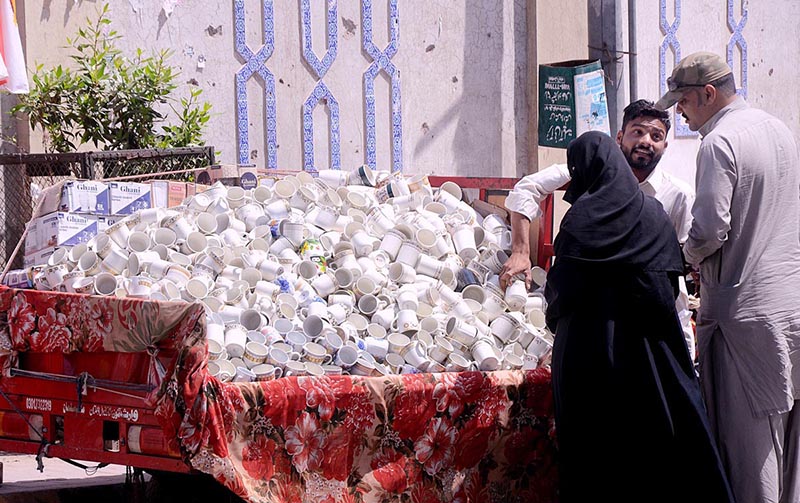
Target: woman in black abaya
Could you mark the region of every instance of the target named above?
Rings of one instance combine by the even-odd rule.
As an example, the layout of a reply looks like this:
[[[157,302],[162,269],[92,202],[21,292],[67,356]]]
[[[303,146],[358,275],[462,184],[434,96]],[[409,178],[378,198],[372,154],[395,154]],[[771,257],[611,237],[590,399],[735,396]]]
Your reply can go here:
[[[659,202],[642,193],[618,145],[606,134],[590,131],[571,143],[567,151],[572,180],[564,198],[572,205],[564,217],[555,244],[555,262],[549,274],[546,288],[548,327],[556,334],[552,362],[561,481],[561,502],[726,502],[733,501],[707,420],[698,385],[675,310],[678,278],[683,268],[680,248],[673,228]]]

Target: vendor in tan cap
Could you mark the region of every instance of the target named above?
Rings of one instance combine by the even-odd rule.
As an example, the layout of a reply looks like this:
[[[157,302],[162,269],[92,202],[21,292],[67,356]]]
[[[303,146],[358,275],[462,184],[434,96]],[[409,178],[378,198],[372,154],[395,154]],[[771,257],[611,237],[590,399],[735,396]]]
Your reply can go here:
[[[800,163],[794,137],[782,121],[750,106],[736,94],[733,72],[719,55],[700,51],[680,60],[668,80],[669,90],[656,105],[665,109],[675,104],[691,129],[703,135],[697,158],[696,197],[692,210],[693,219],[684,248],[685,259],[700,268],[702,295],[697,330],[701,382],[709,415],[737,502],[800,502],[800,317]]]

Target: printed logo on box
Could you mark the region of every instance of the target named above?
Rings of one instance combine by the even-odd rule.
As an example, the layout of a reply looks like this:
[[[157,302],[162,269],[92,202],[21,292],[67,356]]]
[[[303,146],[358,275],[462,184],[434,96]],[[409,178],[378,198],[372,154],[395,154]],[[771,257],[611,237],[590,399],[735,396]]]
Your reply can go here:
[[[109,183],[111,214],[116,215],[123,215],[132,214],[143,209],[147,209],[151,207],[150,184],[116,182]]]
[[[39,235],[39,244],[42,249],[59,246],[72,246],[87,242],[97,234],[97,220],[95,216],[73,214],[62,212],[41,216],[37,223],[37,228]]]
[[[100,181],[69,181],[64,186],[61,197],[60,210],[68,212],[80,213],[109,214],[109,190],[105,183]]]
[[[116,223],[124,218],[123,216],[107,215],[96,215],[97,225],[97,230],[98,234],[106,231],[110,227]]]
[[[26,254],[23,259],[23,267],[26,268],[35,266],[46,265],[49,257],[54,253],[57,248],[55,247],[49,247],[30,254]]]
[[[247,190],[251,190],[257,187],[258,183],[258,180],[255,174],[251,172],[246,172],[241,175],[240,181],[240,185],[243,189]]]

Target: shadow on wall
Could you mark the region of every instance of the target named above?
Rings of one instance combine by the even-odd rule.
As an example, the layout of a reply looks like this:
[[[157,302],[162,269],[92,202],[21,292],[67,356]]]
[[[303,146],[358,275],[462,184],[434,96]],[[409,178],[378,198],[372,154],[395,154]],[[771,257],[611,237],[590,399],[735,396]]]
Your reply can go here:
[[[441,117],[431,124],[430,133],[417,143],[414,152],[415,156],[431,147],[432,141],[456,120],[457,124],[452,149],[452,166],[443,166],[445,172],[465,176],[488,176],[500,172],[502,115],[501,102],[501,67],[503,59],[503,11],[504,1],[466,0],[465,5],[465,17],[462,95]]]
[[[76,4],[81,4],[85,2],[97,4],[98,0],[66,0],[63,21],[63,26],[66,27],[69,21],[72,10]],[[45,22],[50,20],[51,14],[51,8],[52,0],[44,0],[42,4],[42,9],[40,15],[40,22]],[[23,1],[18,1],[17,4],[23,4]]]

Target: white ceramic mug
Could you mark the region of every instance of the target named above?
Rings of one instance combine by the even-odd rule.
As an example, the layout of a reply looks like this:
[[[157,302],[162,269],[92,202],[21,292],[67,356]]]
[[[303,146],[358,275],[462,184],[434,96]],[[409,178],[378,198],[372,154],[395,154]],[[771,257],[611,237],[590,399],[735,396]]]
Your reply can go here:
[[[505,344],[516,341],[517,333],[520,327],[520,323],[513,317],[508,314],[503,314],[491,322],[490,326],[492,334]]]
[[[282,369],[271,364],[264,363],[255,366],[250,369],[255,375],[255,381],[269,381],[282,376]]]
[[[106,296],[114,294],[118,285],[117,278],[113,275],[106,272],[102,272],[97,275],[94,282],[95,292],[100,295]]]
[[[396,260],[398,263],[405,264],[411,267],[412,269],[416,267],[419,257],[422,252],[422,250],[420,246],[414,242],[407,240],[401,246],[397,254]]]
[[[430,364],[431,362],[426,353],[425,346],[418,341],[415,341],[408,345],[401,354],[407,363],[419,370],[424,372]]]
[[[470,260],[478,256],[477,246],[475,240],[475,234],[472,226],[468,224],[463,224],[458,226],[452,236],[456,251],[461,258],[465,260]]]
[[[416,311],[411,309],[400,309],[391,327],[401,333],[412,333],[419,330],[419,322]]]
[[[244,353],[242,358],[247,367],[251,369],[256,366],[266,362],[269,352],[268,348],[264,344],[250,341],[246,343]]]
[[[389,343],[389,352],[401,354],[410,343],[411,345],[411,339],[407,336],[398,332],[389,335],[385,338]]]
[[[386,232],[381,241],[379,249],[384,251],[389,255],[392,260],[395,260],[402,245],[406,238],[405,234],[400,231],[395,229],[391,229]]]
[[[428,354],[431,359],[439,363],[444,362],[453,351],[453,346],[448,340],[438,335],[434,340],[434,344],[429,349]]]
[[[266,362],[274,366],[279,368],[283,368],[291,359],[288,353],[282,349],[278,348],[273,343],[273,347],[269,351]]]
[[[359,299],[363,296],[369,294],[373,294],[377,291],[378,287],[374,281],[368,277],[362,276],[356,280],[355,285],[353,289],[353,293],[355,293],[357,299]]]
[[[279,225],[279,234],[282,236],[287,238],[294,246],[298,246],[303,242],[305,227],[303,223],[299,222],[295,222],[288,220],[283,220]]]
[[[327,352],[325,347],[317,343],[311,342],[306,342],[302,348],[304,357],[307,361],[318,364],[326,364],[331,362],[332,356]]]
[[[364,339],[365,349],[366,351],[379,361],[383,361],[389,350],[389,342],[385,339],[379,339],[369,336]]]
[[[267,323],[267,317],[257,309],[250,308],[243,311],[240,315],[240,323],[249,331],[257,331],[262,329]]]
[[[303,350],[305,344],[308,342],[309,338],[302,332],[292,330],[284,335],[285,342],[291,346],[294,351],[299,352]]]
[[[395,262],[389,266],[388,276],[390,280],[398,284],[413,283],[415,282],[417,277],[416,270],[411,266],[405,263]]]
[[[225,347],[228,353],[232,357],[241,357],[244,353],[247,340],[247,331],[245,327],[239,324],[232,324],[227,326],[225,333]]]
[[[113,248],[110,252],[102,261],[102,267],[106,270],[117,275],[127,268],[129,257],[128,252],[119,248]]]
[[[527,347],[526,349],[527,353],[535,355],[540,361],[542,360],[551,352],[553,344],[548,340],[539,334],[535,334],[533,339]]]
[[[485,340],[480,340],[472,346],[471,353],[480,370],[485,371],[490,371],[497,370],[500,364],[500,360],[495,352],[494,346]]]
[[[359,311],[363,314],[367,316],[371,316],[377,311],[379,306],[379,302],[376,296],[372,294],[365,294],[359,299],[357,304]]]
[[[143,276],[132,276],[125,281],[125,288],[129,296],[141,298],[149,297],[153,286],[153,281],[151,278]]]
[[[375,369],[375,364],[363,358],[359,358],[355,363],[349,370],[351,375],[370,376]]]
[[[447,320],[445,331],[449,337],[462,343],[468,347],[475,343],[478,335],[478,331],[476,327],[456,318],[454,315]]]
[[[334,361],[335,364],[343,368],[349,368],[357,362],[359,354],[358,349],[348,345],[344,345],[336,352],[336,357]]]

